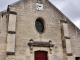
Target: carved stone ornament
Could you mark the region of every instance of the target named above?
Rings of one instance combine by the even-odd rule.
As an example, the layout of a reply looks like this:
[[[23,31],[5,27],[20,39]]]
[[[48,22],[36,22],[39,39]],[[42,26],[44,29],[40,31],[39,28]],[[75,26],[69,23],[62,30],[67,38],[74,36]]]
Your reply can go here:
[[[28,44],[29,46],[33,46],[44,47],[54,47],[54,44],[52,44],[52,41],[47,42],[37,41],[33,41],[32,38]]]
[[[30,52],[32,53],[33,52],[33,48],[34,46],[37,47],[49,47],[50,52],[52,55],[52,50],[54,46],[54,43],[53,45],[51,40],[49,40],[49,42],[36,41],[33,41],[33,39],[30,39],[30,42],[28,44],[30,47]]]

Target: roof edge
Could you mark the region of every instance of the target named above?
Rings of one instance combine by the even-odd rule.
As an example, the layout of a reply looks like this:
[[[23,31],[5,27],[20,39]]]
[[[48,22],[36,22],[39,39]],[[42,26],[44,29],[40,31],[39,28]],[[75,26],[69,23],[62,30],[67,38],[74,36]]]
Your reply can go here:
[[[65,18],[69,20],[76,28],[80,30],[80,28],[77,27],[69,18],[65,15],[53,4],[48,0],[48,2],[58,10],[61,14],[65,16]]]

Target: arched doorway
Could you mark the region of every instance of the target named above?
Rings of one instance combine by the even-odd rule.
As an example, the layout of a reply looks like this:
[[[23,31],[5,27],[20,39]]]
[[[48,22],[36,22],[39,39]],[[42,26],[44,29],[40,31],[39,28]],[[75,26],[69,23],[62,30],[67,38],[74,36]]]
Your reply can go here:
[[[34,56],[34,60],[48,60],[47,53],[46,51],[35,51]]]

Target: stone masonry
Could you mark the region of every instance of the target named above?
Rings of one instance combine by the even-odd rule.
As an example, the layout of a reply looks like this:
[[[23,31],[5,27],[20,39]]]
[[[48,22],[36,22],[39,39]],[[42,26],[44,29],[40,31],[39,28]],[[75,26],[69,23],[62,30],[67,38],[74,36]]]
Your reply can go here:
[[[18,1],[10,5],[8,5],[7,9],[4,11],[0,12],[0,60],[35,60],[35,51],[46,51],[48,53],[47,56],[48,60],[76,60],[76,57],[80,58],[80,29],[75,26],[67,17],[52,4],[51,3],[50,1],[46,0],[22,0]],[[40,18],[44,25],[44,31],[41,33],[38,32],[35,27],[35,23],[36,19],[37,19]],[[39,5],[38,7],[36,6]]]

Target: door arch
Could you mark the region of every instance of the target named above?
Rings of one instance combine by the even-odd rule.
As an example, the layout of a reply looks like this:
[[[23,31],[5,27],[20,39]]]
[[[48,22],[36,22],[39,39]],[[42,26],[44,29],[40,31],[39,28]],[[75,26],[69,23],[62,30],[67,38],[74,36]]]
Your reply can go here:
[[[46,55],[49,54],[45,51],[35,51],[34,56],[34,60],[48,60],[48,56]]]

